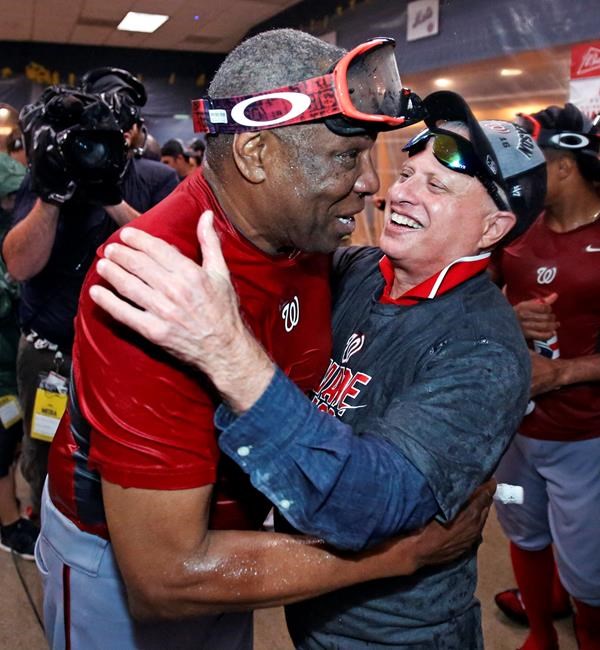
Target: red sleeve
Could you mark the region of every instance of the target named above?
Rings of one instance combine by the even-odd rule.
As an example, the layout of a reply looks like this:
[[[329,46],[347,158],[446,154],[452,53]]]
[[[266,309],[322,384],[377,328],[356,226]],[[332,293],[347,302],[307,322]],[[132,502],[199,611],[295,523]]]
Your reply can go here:
[[[213,415],[217,398],[213,388],[204,376],[177,362],[169,355],[117,323],[93,303],[88,294],[90,284],[103,284],[94,264],[86,279],[80,299],[74,350],[74,378],[81,412],[92,426],[89,465],[109,481],[123,486],[150,489],[186,489],[214,483],[219,454],[213,422]],[[185,202],[169,198],[160,205],[169,209],[154,209],[133,224],[146,230],[158,219],[171,222],[169,230],[178,232],[177,244],[189,257],[197,257],[195,228],[199,213]]]

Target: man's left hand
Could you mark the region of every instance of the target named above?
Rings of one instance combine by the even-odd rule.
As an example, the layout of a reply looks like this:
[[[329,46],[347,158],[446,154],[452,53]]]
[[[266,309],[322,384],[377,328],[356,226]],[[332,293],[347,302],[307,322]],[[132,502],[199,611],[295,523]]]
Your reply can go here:
[[[218,237],[213,227],[213,214],[207,211],[200,218],[197,233],[204,261],[201,267],[169,244],[138,229],[126,228],[121,231],[122,244],[112,243],[105,248],[105,257],[98,262],[97,271],[126,301],[105,287],[95,285],[90,288],[90,297],[113,317],[181,360],[205,372],[234,409],[239,412],[247,409],[257,400],[268,385],[274,373],[273,364],[244,324]],[[251,383],[246,380],[249,376],[254,377]]]

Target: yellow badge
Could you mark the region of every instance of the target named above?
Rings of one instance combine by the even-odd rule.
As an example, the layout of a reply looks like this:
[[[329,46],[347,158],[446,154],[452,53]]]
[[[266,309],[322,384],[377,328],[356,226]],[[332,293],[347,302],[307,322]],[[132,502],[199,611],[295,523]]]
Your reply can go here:
[[[40,440],[51,442],[57,430],[61,418],[66,409],[68,400],[67,389],[68,383],[66,379],[57,373],[51,372],[46,375],[40,375],[40,381],[36,393],[31,428],[31,437]]]
[[[22,418],[22,411],[17,397],[13,395],[7,395],[0,398],[0,420],[4,428],[7,429],[17,422]]]

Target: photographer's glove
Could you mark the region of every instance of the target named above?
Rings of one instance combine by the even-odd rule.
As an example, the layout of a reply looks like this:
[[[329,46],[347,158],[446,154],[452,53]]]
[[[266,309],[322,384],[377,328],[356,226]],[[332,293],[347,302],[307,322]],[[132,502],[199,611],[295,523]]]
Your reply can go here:
[[[73,197],[77,186],[75,182],[67,172],[64,159],[61,151],[56,142],[56,135],[53,129],[47,125],[39,128],[35,133],[30,155],[32,187],[33,191],[45,202],[60,206]]]

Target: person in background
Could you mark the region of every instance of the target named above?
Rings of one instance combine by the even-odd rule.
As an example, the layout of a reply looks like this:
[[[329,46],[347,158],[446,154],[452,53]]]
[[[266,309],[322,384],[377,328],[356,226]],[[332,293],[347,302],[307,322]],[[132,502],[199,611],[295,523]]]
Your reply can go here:
[[[274,364],[245,326],[216,236],[202,218],[200,235],[207,272],[156,238],[132,229],[122,230],[122,237],[132,248],[111,243],[99,268],[100,276],[115,286],[118,296],[99,286],[91,288],[94,298],[114,316],[185,362],[206,372],[227,402],[216,412],[220,446],[296,530],[322,537],[337,548],[359,551],[400,530],[409,530],[435,517],[447,520],[454,516],[474,488],[493,472],[526,408],[530,381],[530,358],[515,313],[485,272],[492,250],[526,230],[541,209],[546,187],[545,159],[529,135],[514,124],[497,120],[478,122],[463,99],[453,92],[438,92],[423,99],[427,128],[405,145],[408,156],[387,196],[386,220],[379,247],[339,248],[333,257],[333,353],[311,403]],[[473,650],[483,647],[479,608],[476,598],[476,548],[449,566],[429,567],[415,576],[370,582],[287,606],[287,622],[296,648],[457,648]],[[301,301],[281,313],[291,330],[314,315]]]
[[[554,650],[559,647],[552,618],[570,613],[569,599],[559,583],[563,584],[575,603],[575,630],[580,650],[600,649],[600,197],[597,186],[600,179],[600,131],[572,104],[551,107],[520,119],[545,153],[548,169],[548,187],[544,211],[527,233],[499,253],[494,270],[517,314],[531,347],[534,379],[529,411],[496,473],[498,480],[525,487],[525,503],[517,509],[497,504],[499,522],[510,541],[512,563],[518,587],[496,594],[497,605],[511,617],[526,616],[531,630],[521,650]],[[553,580],[555,561],[561,583]]]
[[[189,175],[195,171],[195,159],[191,152],[185,148],[182,141],[178,139],[170,139],[161,147],[161,162],[167,165],[176,171],[180,181],[184,179]]]
[[[191,156],[190,160],[193,161],[196,167],[200,167],[205,154],[206,143],[204,138],[194,138],[189,144],[188,149],[190,152]]]
[[[447,561],[472,547],[471,525],[445,528],[432,521],[423,530],[354,555],[336,551],[317,538],[259,531],[272,505],[252,487],[238,467],[220,456],[213,416],[219,398],[208,378],[115,322],[92,302],[88,288],[99,281],[106,253],[118,238],[115,234],[99,251],[82,290],[77,318],[70,403],[52,445],[37,558],[43,582],[46,635],[52,648],[158,648],[236,650],[252,647],[252,609],[290,602],[377,577],[410,573],[425,563]],[[196,101],[197,129],[212,130],[202,168],[184,180],[168,198],[134,222],[134,230],[152,232],[182,252],[191,266],[203,256],[195,234],[200,214],[212,209],[246,316],[254,331],[304,392],[317,386],[331,349],[329,253],[354,231],[354,217],[379,185],[370,154],[379,129],[402,126],[411,115],[407,92],[402,89],[390,39],[376,39],[347,52],[305,33],[286,29],[264,32],[245,41],[228,55],[209,86],[210,97]],[[280,115],[275,129],[248,130],[244,118],[231,109],[246,94],[256,105],[249,115],[272,122],[264,110]],[[275,88],[305,85],[300,112],[282,113]],[[340,74],[325,107],[321,101],[323,84],[335,80],[327,71],[335,65]],[[344,102],[339,91],[349,85],[355,89],[351,103]],[[372,68],[384,71],[384,86],[374,83]],[[465,520],[481,522],[477,508]],[[479,506],[486,503],[488,486],[480,496]]]
[[[70,370],[73,339],[73,322],[84,277],[93,260],[97,247],[121,225],[127,223],[157,203],[177,186],[176,175],[162,164],[134,157],[133,151],[143,124],[141,109],[146,101],[145,87],[127,71],[113,68],[98,68],[90,71],[83,76],[81,89],[94,112],[105,122],[111,120],[112,130],[104,133],[119,150],[120,184],[113,180],[77,184],[72,178],[64,176],[65,160],[53,160],[60,150],[49,134],[50,124],[43,123],[51,114],[64,121],[83,109],[75,89],[59,88],[21,111],[22,129],[24,120],[33,130],[28,147],[31,168],[17,196],[11,227],[2,242],[2,255],[9,273],[20,285],[19,319],[21,330],[17,360],[17,377],[25,433],[21,463],[24,476],[31,486],[34,513],[39,513],[41,493],[47,470],[48,449],[64,404]],[[38,413],[35,409],[36,398],[46,398],[53,404],[38,402]],[[39,391],[56,388],[56,398]],[[70,161],[77,169],[84,168],[84,161]],[[40,123],[32,121],[41,113],[45,116]]]
[[[154,161],[161,162],[161,147],[159,143],[153,135],[147,132],[145,140],[141,153],[141,157]]]
[[[17,314],[18,288],[7,273],[4,265],[0,259],[0,548],[13,552],[26,559],[33,560],[34,545],[38,535],[38,527],[28,519],[22,516],[15,492],[14,469],[18,446],[23,436],[21,411],[17,396],[16,373],[16,362],[19,333]],[[14,208],[16,194],[26,173],[25,167],[5,153],[0,153],[0,237],[4,235],[10,224],[11,213]]]
[[[8,136],[6,142],[7,153],[15,160],[25,167],[28,165],[27,156],[24,144],[23,136],[19,128],[15,128]]]

